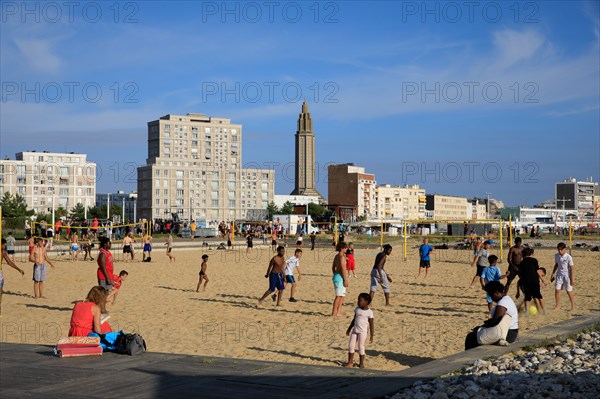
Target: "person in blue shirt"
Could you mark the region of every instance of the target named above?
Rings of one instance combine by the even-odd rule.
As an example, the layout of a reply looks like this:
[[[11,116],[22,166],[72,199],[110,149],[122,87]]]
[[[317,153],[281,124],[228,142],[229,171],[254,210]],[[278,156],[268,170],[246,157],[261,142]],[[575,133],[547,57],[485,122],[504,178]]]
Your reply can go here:
[[[420,277],[421,273],[421,269],[425,269],[425,278],[429,277],[428,276],[430,265],[430,256],[433,251],[433,247],[428,243],[428,238],[424,238],[423,243],[419,248],[420,262],[418,274],[416,277]]]
[[[483,269],[480,282],[483,290],[485,291],[486,284],[492,281],[499,281],[507,276],[502,275],[500,270],[497,266],[498,257],[495,255],[489,255],[488,258],[489,266]],[[490,319],[491,317],[493,299],[486,293],[487,306],[490,313]]]

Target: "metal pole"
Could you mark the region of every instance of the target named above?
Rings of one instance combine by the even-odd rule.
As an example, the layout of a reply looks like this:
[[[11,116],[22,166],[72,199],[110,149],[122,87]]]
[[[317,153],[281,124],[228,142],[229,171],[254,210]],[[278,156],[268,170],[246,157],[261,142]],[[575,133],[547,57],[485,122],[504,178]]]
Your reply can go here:
[[[85,198],[84,216],[84,220],[87,220],[87,208],[88,210],[87,195]]]
[[[572,247],[572,238],[573,234],[572,225],[572,216],[570,216],[569,219],[569,251],[571,251]]]
[[[52,227],[54,230],[55,222],[55,200],[54,191],[53,189],[52,202]]]
[[[509,233],[508,231],[509,239],[509,246],[512,245],[513,241],[512,230],[512,215],[509,215]]]
[[[334,216],[334,242],[337,247],[338,241],[338,227],[337,216],[338,215]]]
[[[380,247],[382,251],[383,249],[383,227],[384,225],[383,218],[382,218],[380,226]]]
[[[503,260],[503,230],[504,222],[501,218],[500,220],[499,231],[499,238],[500,244],[499,242],[500,249],[500,257],[499,255],[500,260]]]
[[[121,224],[125,224],[125,197],[123,197],[122,202],[123,206],[122,204],[122,220]]]
[[[403,253],[404,261],[408,260],[407,259],[407,222],[405,219],[403,228],[404,234],[404,244]]]
[[[133,216],[134,214],[133,219],[133,223],[137,223],[137,216],[136,212],[137,210],[136,203],[136,199],[134,199],[134,203]]]
[[[110,218],[110,193],[108,193],[107,196],[107,220],[111,219]]]

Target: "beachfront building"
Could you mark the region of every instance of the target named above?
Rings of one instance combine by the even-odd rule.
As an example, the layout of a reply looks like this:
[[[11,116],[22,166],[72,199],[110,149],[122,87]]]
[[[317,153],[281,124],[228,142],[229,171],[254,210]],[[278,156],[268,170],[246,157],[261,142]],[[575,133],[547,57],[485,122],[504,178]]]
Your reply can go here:
[[[431,212],[426,212],[427,218],[435,220],[470,220],[472,217],[472,212],[469,214],[470,209],[467,198],[461,197],[451,196],[436,194],[426,194],[426,210]]]
[[[345,221],[355,221],[360,217],[367,219],[375,217],[376,189],[375,175],[366,173],[364,168],[356,166],[350,162],[345,164],[333,164],[328,166],[328,198],[329,208],[335,211],[338,217]]]
[[[375,218],[378,220],[416,220],[425,218],[426,202],[425,188],[420,188],[418,184],[410,186],[393,186],[386,184],[377,187],[375,191]]]
[[[137,217],[151,219],[171,219],[175,213],[181,220],[201,218],[211,221],[225,221],[251,219],[265,220],[267,204],[274,200],[274,169],[242,169],[242,124],[233,124],[229,118],[208,117],[201,114],[189,113],[185,115],[167,115],[148,123],[148,157],[144,166],[138,168],[138,186]]]
[[[286,202],[290,202],[294,207],[306,206],[311,203],[317,204],[321,203],[321,198],[316,195],[312,196],[298,195],[274,195],[274,199],[273,201],[276,206],[280,209],[283,207]]]
[[[24,198],[28,208],[40,214],[51,213],[53,207],[69,210],[79,204],[89,207],[95,206],[96,184],[96,163],[88,161],[86,154],[66,153],[53,153],[46,151],[27,151],[16,153],[16,160],[5,159],[0,161],[0,194],[3,195],[7,192],[13,195],[18,194]]]
[[[493,214],[487,211],[491,208],[491,200],[490,203],[490,207],[485,203],[488,201],[475,198],[475,199],[468,201],[467,208],[467,215],[470,215],[470,219],[485,219],[490,218],[488,213]]]
[[[125,223],[132,223],[136,221],[137,213],[136,207],[137,201],[137,191],[133,191],[130,193],[125,193],[125,191],[119,190],[115,193],[102,193],[96,194],[96,206],[108,205],[116,205],[121,207],[124,211],[124,215],[125,219],[123,221],[123,212],[119,215],[110,215],[112,220],[114,218],[119,218],[120,222]]]
[[[317,181],[316,174],[317,170],[316,165],[316,155],[315,136],[313,130],[312,119],[305,100],[302,105],[302,109],[297,122],[297,130],[295,136],[295,187],[291,195],[318,196],[320,199],[319,203],[325,202],[323,196],[317,191],[316,186]]]
[[[569,178],[561,182],[555,184],[555,198],[556,208],[560,209],[573,210],[577,211],[578,214],[587,213],[594,210],[594,195],[600,195],[600,187],[597,182],[593,182],[591,177],[586,181],[579,181],[574,178]]]
[[[502,219],[507,220],[511,218],[514,226],[521,228],[527,226],[535,226],[539,225],[543,226],[552,225],[557,225],[561,227],[567,227],[569,223],[569,219],[573,217],[573,210],[568,210],[538,207],[527,207],[520,206],[516,207],[508,207],[501,210],[501,215]]]

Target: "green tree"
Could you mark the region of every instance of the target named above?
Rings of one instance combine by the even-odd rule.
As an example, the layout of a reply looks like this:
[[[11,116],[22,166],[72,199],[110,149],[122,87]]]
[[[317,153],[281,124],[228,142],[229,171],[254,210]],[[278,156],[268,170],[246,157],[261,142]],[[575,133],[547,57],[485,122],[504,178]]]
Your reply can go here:
[[[83,221],[85,216],[85,210],[84,206],[80,203],[79,203],[74,207],[72,208],[70,212],[69,217],[75,221]]]
[[[107,213],[107,204],[102,205],[93,207],[89,209],[88,213],[88,217],[91,218],[97,217],[99,219],[106,219]],[[122,216],[122,207],[115,204],[111,204],[110,211],[110,216],[112,220],[112,216],[117,215]]]
[[[267,212],[267,220],[272,220],[273,215],[278,214],[279,212],[279,210],[275,203],[272,200],[267,206],[266,210]]]
[[[66,217],[68,215],[68,211],[64,207],[60,206],[59,207],[55,209],[55,218],[58,219],[62,217]]]
[[[280,214],[287,215],[291,215],[295,213],[294,210],[293,206],[290,201],[286,201],[280,210]]]
[[[34,214],[32,209],[28,210],[27,205],[24,198],[18,194],[12,195],[6,191],[2,198],[0,198],[0,206],[2,206],[2,219],[6,228],[12,229],[23,228],[24,224],[26,218]]]
[[[310,216],[311,216],[313,220],[318,221],[322,220],[327,210],[326,208],[318,204],[313,203],[309,203],[308,206],[308,212]]]

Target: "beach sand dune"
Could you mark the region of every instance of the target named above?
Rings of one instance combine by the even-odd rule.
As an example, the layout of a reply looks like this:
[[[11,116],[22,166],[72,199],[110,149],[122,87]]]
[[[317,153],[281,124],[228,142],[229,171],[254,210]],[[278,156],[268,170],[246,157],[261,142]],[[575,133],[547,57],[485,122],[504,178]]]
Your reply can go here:
[[[231,252],[173,249],[178,262],[170,264],[162,248],[154,251],[152,263],[115,263],[115,273],[125,268],[129,275],[116,304],[109,309],[113,328],[142,334],[151,351],[337,366],[346,360],[348,343],[345,332],[351,320],[358,294],[369,291],[371,270],[377,250],[356,249],[357,278],[352,278],[340,319],[330,317],[334,292],[331,277],[331,265],[335,252],[330,248],[304,251],[300,267],[304,276],[298,284],[297,303],[289,303],[289,290],[285,291],[282,306],[277,308],[270,298],[257,308],[257,300],[269,286],[264,276],[272,251],[259,248],[247,256],[243,250]],[[417,250],[412,248],[407,262],[402,261],[401,247],[397,246],[387,262],[386,269],[393,278],[391,300],[393,307],[384,308],[382,291],[377,292],[373,305],[376,331],[374,342],[367,345],[367,368],[386,370],[399,370],[462,351],[466,333],[486,318],[485,294],[480,287],[468,288],[475,271],[470,265],[470,251],[435,251],[432,261],[431,276],[425,281],[416,279],[418,261]],[[47,299],[37,300],[32,299],[31,264],[19,262],[26,271],[24,279],[10,267],[4,267],[6,281],[0,332],[2,342],[52,344],[68,333],[70,316],[74,301],[81,300],[96,282],[96,262],[73,262],[57,259],[56,270],[49,270],[45,287]],[[561,297],[563,310],[554,311],[554,287],[543,289],[548,315],[520,318],[521,333],[599,308],[600,276],[598,269],[600,257],[598,252],[573,251],[576,270],[575,300],[579,309],[568,313],[569,302],[565,292]],[[210,254],[208,273],[210,281],[206,292],[195,293],[202,253]],[[538,249],[534,255],[551,274],[555,249]],[[513,283],[510,294],[513,298],[517,287]],[[507,267],[505,261],[499,265],[504,273]],[[289,247],[286,257],[293,253]]]

